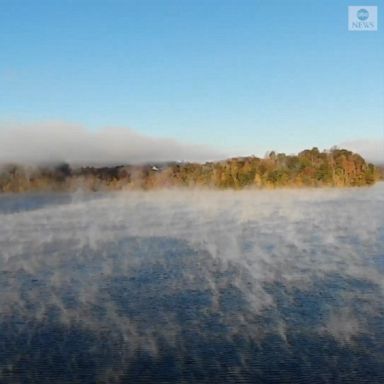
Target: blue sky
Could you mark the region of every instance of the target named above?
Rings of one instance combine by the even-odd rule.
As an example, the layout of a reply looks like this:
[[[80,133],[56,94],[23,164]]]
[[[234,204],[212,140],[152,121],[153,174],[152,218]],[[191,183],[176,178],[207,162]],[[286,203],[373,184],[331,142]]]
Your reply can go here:
[[[39,122],[56,121],[80,125],[93,132],[109,127],[127,127],[142,135],[171,138],[182,142],[203,144],[234,154],[261,154],[268,149],[290,152],[313,146],[324,148],[340,143],[364,140],[378,141],[384,138],[384,1],[272,0],[176,0],[104,1],[66,0],[0,0],[0,130],[18,122],[35,124]],[[378,32],[348,32],[347,27],[347,6],[364,5],[378,5],[379,27]]]

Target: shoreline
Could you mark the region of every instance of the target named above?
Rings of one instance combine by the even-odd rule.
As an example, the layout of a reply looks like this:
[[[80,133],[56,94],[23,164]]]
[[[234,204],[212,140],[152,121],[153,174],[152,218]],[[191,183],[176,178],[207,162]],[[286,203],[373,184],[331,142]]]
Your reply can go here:
[[[138,165],[99,166],[73,167],[65,163],[35,167],[37,166],[11,164],[0,166],[0,193],[16,193],[33,191],[72,192],[80,189],[92,192],[131,190],[150,190],[180,188],[191,189],[197,188],[221,190],[240,190],[247,189],[264,190],[300,188],[336,188],[355,187],[372,185],[384,177],[383,169],[365,161],[360,155],[347,150],[334,148],[320,152],[317,148],[301,151],[298,155],[270,152],[265,158],[249,157],[237,157],[215,162],[197,163],[181,162],[154,163]]]

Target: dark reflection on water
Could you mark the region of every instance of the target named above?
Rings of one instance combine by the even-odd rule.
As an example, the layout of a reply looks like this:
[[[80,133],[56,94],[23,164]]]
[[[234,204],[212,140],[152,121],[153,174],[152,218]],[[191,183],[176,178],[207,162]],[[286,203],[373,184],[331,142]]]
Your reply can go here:
[[[105,194],[101,193],[85,194],[81,192],[75,193],[74,194],[62,193],[58,193],[51,194],[45,193],[27,194],[29,193],[12,194],[0,194],[0,214],[10,214],[27,211],[35,210],[51,206],[69,204],[75,201],[81,201],[100,198]]]
[[[206,249],[193,246],[188,240],[157,236],[127,236],[101,244],[95,248],[87,245],[80,247],[65,240],[54,239],[37,249],[44,256],[32,262],[33,249],[21,250],[19,256],[3,260],[0,276],[0,293],[8,298],[9,305],[0,309],[0,383],[6,383],[238,383],[384,383],[384,311],[382,286],[365,274],[346,275],[343,270],[313,276],[304,284],[269,278],[260,284],[246,264],[214,257]]]

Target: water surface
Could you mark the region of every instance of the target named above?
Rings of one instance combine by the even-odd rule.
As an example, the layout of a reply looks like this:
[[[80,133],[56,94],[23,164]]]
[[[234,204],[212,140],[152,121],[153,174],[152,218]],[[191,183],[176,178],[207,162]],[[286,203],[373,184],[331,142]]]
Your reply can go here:
[[[258,191],[170,191],[114,193],[103,195],[0,195],[0,383],[233,383],[384,383],[384,184],[380,183],[371,188]]]

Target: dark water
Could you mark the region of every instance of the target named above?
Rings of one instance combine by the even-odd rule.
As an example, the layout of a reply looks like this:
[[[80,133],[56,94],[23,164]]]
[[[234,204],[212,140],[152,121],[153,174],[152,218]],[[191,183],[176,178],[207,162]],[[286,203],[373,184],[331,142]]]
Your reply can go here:
[[[0,383],[362,383],[384,383],[384,186],[380,184],[372,188],[337,190],[242,192],[177,191],[104,195],[0,196]]]

